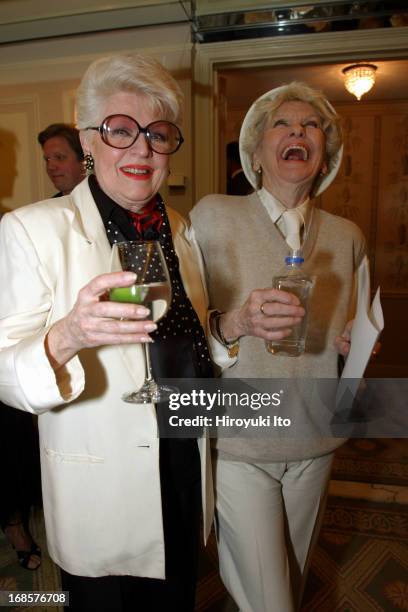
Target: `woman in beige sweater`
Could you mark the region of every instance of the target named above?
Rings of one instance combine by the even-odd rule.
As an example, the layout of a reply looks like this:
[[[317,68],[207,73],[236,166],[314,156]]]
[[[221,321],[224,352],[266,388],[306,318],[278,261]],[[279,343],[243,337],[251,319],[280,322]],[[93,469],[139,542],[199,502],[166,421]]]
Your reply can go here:
[[[212,320],[212,333],[219,342],[215,354],[226,378],[295,379],[336,378],[338,352],[348,353],[348,335],[343,335],[353,302],[354,274],[364,257],[365,243],[360,230],[351,222],[315,208],[312,199],[327,188],[337,174],[342,154],[342,141],[338,115],[322,94],[302,84],[292,83],[268,92],[254,103],[245,117],[239,138],[242,166],[255,191],[244,197],[216,195],[207,196],[197,204],[191,215],[193,230],[204,257],[211,307],[216,310]],[[329,437],[275,438],[219,438],[215,443],[216,462],[215,475],[218,539],[221,576],[242,612],[291,612],[299,607],[307,563],[324,505],[334,449],[343,441]],[[272,278],[281,268],[289,249],[298,250],[301,243],[307,272],[317,278],[308,308],[308,334],[305,354],[295,358],[281,354],[271,356],[265,349],[265,342],[286,338],[306,314],[296,296],[270,287]],[[288,209],[299,216],[300,232],[291,236],[285,220]],[[290,406],[291,414],[304,415],[304,399],[299,395]]]

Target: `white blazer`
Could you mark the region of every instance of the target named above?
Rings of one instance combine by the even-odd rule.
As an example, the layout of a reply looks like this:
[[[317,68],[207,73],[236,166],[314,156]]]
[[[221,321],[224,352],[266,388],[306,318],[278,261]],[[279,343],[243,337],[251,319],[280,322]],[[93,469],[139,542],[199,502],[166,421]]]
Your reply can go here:
[[[85,179],[70,195],[26,206],[4,216],[0,224],[0,275],[2,290],[0,313],[0,398],[4,403],[39,415],[43,497],[49,554],[57,564],[70,573],[83,576],[128,575],[161,578],[165,576],[164,546],[159,469],[159,443],[154,405],[130,405],[121,400],[122,393],[141,386],[144,374],[144,361],[141,345],[111,346],[83,350],[55,375],[45,354],[44,339],[50,326],[71,309],[81,288],[96,276],[109,271],[111,250],[102,221]],[[175,211],[168,209],[175,249],[179,257],[181,274],[186,291],[201,321],[205,325],[207,297],[194,250],[188,241],[186,223]],[[206,538],[212,522],[213,500],[208,439],[204,438],[199,441],[202,469],[204,522]]]

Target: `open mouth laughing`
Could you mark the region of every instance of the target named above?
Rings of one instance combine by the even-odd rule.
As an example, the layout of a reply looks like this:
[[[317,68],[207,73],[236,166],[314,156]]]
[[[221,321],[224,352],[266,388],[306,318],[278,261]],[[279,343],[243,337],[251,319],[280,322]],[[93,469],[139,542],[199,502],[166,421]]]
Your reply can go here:
[[[297,144],[293,144],[286,147],[283,151],[281,157],[286,161],[307,161],[309,158],[309,152],[304,145]]]

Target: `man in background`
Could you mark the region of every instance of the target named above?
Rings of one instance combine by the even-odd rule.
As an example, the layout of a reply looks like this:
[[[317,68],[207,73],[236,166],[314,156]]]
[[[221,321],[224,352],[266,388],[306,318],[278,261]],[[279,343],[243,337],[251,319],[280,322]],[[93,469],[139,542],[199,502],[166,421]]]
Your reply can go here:
[[[62,123],[58,123],[50,125],[38,134],[38,142],[42,145],[46,166],[46,170],[49,177],[58,191],[54,197],[65,195],[70,193],[78,183],[82,181],[85,176],[85,172],[83,162],[84,157],[79,137],[79,132],[73,125]]]

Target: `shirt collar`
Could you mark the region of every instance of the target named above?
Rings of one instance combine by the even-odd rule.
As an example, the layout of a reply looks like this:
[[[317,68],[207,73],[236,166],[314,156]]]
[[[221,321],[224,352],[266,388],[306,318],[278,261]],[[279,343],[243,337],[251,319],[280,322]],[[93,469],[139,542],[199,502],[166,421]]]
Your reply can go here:
[[[257,196],[258,194],[260,200],[267,211],[274,224],[280,219],[282,215],[288,208],[268,191],[264,187],[257,191]],[[306,225],[310,212],[309,208],[310,198],[308,198],[296,207],[301,214]]]
[[[135,228],[131,222],[126,210],[109,197],[102,189],[99,184],[95,175],[91,174],[88,179],[89,187],[101,217],[106,230],[112,222],[121,232],[126,240],[133,240],[137,239]]]
[[[94,174],[91,174],[88,179],[89,187],[105,226],[113,217],[119,216],[126,220],[127,216],[126,211],[109,197],[101,188]]]

